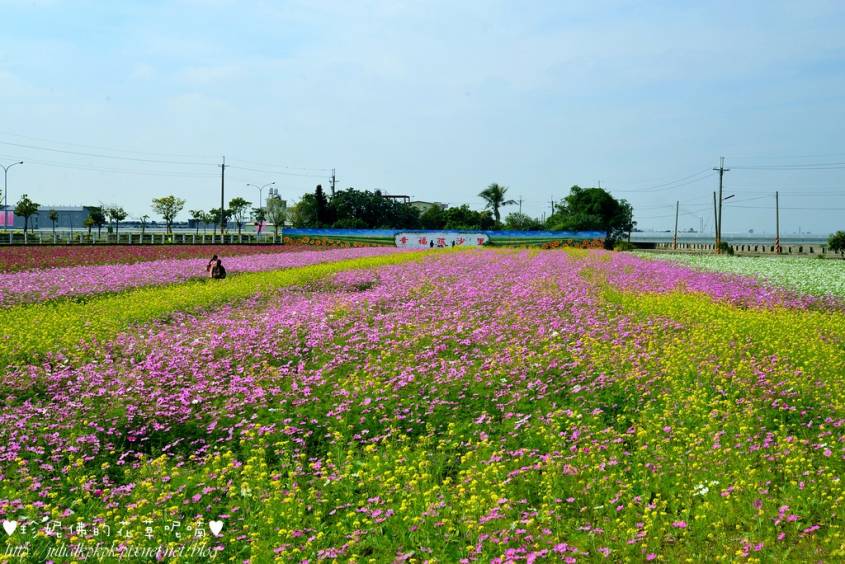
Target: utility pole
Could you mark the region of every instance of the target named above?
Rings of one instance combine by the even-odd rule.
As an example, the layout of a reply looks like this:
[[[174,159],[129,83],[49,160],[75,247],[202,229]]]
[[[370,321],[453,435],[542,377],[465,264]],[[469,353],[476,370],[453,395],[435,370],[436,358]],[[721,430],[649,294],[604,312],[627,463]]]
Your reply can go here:
[[[679,205],[679,201],[676,201],[675,226],[674,224],[673,248],[673,250],[677,250],[677,237],[678,223]]]
[[[718,234],[719,230],[719,221],[717,209],[717,196],[715,190],[713,193],[714,215],[714,251],[718,253],[718,242],[719,238]]]
[[[725,157],[720,157],[720,166],[717,168],[713,168],[714,171],[719,171],[719,189],[718,212],[718,221],[716,237],[716,252],[720,254],[722,219],[722,210],[723,178],[725,172],[731,170],[724,168]]]
[[[221,216],[221,239],[225,245],[225,234],[226,222],[224,189],[225,181],[225,169],[227,165],[225,163],[225,155],[222,158],[222,164],[220,165],[221,169],[221,204],[220,208]]]
[[[775,250],[776,254],[781,254],[780,236],[779,225],[779,195],[777,190],[775,194],[776,210],[776,229]]]
[[[555,202],[553,198],[551,198],[550,201],[551,208],[551,212],[550,217],[555,213],[554,206],[555,208]]]
[[[523,197],[520,195],[518,202],[519,206],[519,211],[520,215],[522,213],[522,209]]]
[[[335,187],[336,181],[335,172],[335,168],[332,168],[331,185],[331,194],[333,198],[335,194]]]

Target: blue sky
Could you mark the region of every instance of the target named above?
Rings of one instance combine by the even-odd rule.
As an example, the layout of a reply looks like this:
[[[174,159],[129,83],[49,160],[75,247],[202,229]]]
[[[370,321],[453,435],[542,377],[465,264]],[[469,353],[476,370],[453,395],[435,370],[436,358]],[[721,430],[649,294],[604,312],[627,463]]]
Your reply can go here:
[[[718,187],[713,170],[722,154],[727,158],[726,193],[737,195],[726,203],[724,231],[774,230],[773,191],[781,190],[781,232],[845,230],[845,5],[842,1],[674,2],[325,1],[259,2],[212,0],[91,2],[51,0],[0,0],[4,23],[0,41],[0,162],[26,161],[9,173],[10,202],[24,191],[42,204],[120,203],[135,217],[148,213],[151,197],[172,193],[189,200],[186,209],[219,205],[219,156],[227,155],[227,198],[237,194],[256,201],[259,193],[245,184],[274,182],[290,202],[320,182],[327,186],[328,169],[337,168],[338,184],[481,208],[477,193],[492,181],[509,186],[513,198],[523,197],[523,210],[538,217],[573,184],[601,186],[633,203],[640,228],[671,229],[676,199],[681,201],[680,228],[712,227],[712,191]]]

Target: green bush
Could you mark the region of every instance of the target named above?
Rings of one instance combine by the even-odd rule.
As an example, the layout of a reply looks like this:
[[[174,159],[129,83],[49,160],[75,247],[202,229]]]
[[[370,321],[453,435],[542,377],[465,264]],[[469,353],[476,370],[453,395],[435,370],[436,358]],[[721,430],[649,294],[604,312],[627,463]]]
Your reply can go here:
[[[835,253],[842,254],[845,250],[845,231],[840,230],[835,233],[831,235],[828,241],[828,245],[829,249]]]

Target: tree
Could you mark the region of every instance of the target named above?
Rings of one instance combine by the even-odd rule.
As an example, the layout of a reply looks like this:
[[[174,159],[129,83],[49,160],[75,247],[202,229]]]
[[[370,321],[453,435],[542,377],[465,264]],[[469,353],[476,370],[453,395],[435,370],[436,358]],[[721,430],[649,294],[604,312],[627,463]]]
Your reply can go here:
[[[328,224],[333,223],[330,219],[328,213],[328,202],[324,193],[321,185],[318,184],[315,189],[314,195],[316,228]]]
[[[287,214],[286,202],[278,196],[274,195],[269,198],[266,202],[266,209],[267,219],[274,224],[274,234],[277,238],[279,235],[279,227],[283,229]]]
[[[211,213],[204,211],[202,213],[202,218],[201,220],[203,224],[203,229],[205,235],[207,231],[207,225],[213,223],[214,219]]]
[[[329,208],[327,214],[333,220],[332,225],[337,228],[386,228],[393,229],[397,228],[414,229],[420,225],[419,212],[415,207],[399,202],[394,199],[384,197],[380,191],[357,190],[351,187],[344,190],[339,190],[329,202]]]
[[[254,222],[257,224],[263,224],[266,220],[266,212],[265,208],[260,207],[252,208],[251,214]]]
[[[105,212],[101,206],[96,207],[88,207],[89,212],[89,216],[92,220],[92,224],[96,226],[98,230],[98,239],[101,234],[101,227],[107,223]],[[89,231],[89,237],[90,235],[90,229]]]
[[[126,212],[122,207],[115,206],[107,209],[106,213],[108,217],[115,225],[116,236],[119,232],[119,223],[126,218],[128,214]]]
[[[40,205],[30,200],[27,194],[23,194],[19,200],[14,210],[14,214],[24,218],[24,234],[26,235],[29,223],[29,218],[37,213]]]
[[[318,184],[315,189],[314,196],[316,225],[319,226],[329,223],[328,211],[328,201],[323,190],[321,185]]]
[[[470,230],[489,230],[495,227],[495,221],[491,212],[487,210],[479,212],[471,209],[466,203],[460,206],[448,208],[444,213],[445,219],[445,224],[443,228],[447,229]]]
[[[142,230],[141,235],[141,241],[143,244],[143,239],[145,232],[146,223],[148,222],[149,218],[150,217],[146,214],[145,214],[140,218],[141,222],[141,226]]]
[[[446,214],[444,209],[440,205],[435,205],[430,207],[420,215],[420,224],[423,229],[437,230],[445,228],[446,223]]]
[[[229,210],[231,217],[235,220],[238,230],[238,234],[240,237],[242,226],[246,219],[246,214],[252,203],[241,197],[235,197],[229,201]]]
[[[58,212],[55,210],[50,210],[49,214],[49,218],[52,224],[53,238],[55,241],[55,235],[56,223],[58,222],[59,218]]]
[[[199,227],[200,223],[204,221],[205,217],[205,212],[202,210],[189,210],[189,214],[191,218],[195,223],[196,231],[197,236],[199,232]]]
[[[183,208],[186,202],[184,199],[178,198],[172,195],[162,197],[153,199],[152,204],[153,211],[162,217],[166,223],[168,235],[172,233],[172,224],[175,218]]]
[[[294,227],[301,228],[315,227],[317,225],[316,221],[315,200],[313,193],[305,193],[300,200],[289,209],[289,220]]]
[[[220,208],[212,208],[209,212],[209,216],[215,228],[213,232],[216,233],[218,226],[222,226],[223,223],[227,223],[231,217],[231,210],[226,209],[222,210],[226,217],[221,218],[221,212]],[[223,234],[222,227],[221,229],[221,235]]]
[[[521,212],[513,212],[508,215],[505,220],[505,225],[506,229],[518,231],[535,231],[543,229],[543,224],[539,221]]]
[[[617,200],[602,188],[582,188],[576,185],[570,189],[570,194],[560,203],[556,205],[555,213],[551,215],[547,221],[548,228],[552,230],[592,231],[601,231],[605,233],[605,248],[612,248],[615,241],[621,238],[632,230],[635,224],[633,220],[633,209],[625,199]]]
[[[94,218],[92,216],[90,211],[89,210],[89,214],[83,222],[83,224],[88,230],[88,237],[90,241],[92,228],[95,224]]]
[[[492,210],[492,211],[496,226],[500,225],[500,213],[499,208],[503,206],[512,205],[516,203],[514,200],[505,200],[505,195],[508,189],[509,188],[496,184],[498,183],[491,183],[486,189],[479,193],[479,196],[486,201],[486,207]]]
[[[830,236],[828,242],[828,246],[831,251],[840,253],[841,254],[845,253],[845,231],[840,230]]]

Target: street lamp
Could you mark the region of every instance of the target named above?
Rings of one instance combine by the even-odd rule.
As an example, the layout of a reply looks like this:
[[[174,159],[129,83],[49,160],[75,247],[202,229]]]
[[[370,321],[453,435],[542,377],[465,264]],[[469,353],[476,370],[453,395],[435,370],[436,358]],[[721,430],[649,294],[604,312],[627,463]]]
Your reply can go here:
[[[248,183],[247,186],[251,186],[259,189],[259,209],[263,209],[263,189],[267,187],[275,184],[275,181],[260,186],[255,184]]]
[[[8,190],[7,177],[8,169],[16,165],[23,164],[23,160],[9,165],[4,165],[0,164],[4,171],[4,219],[3,217],[4,230],[8,230]]]

